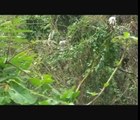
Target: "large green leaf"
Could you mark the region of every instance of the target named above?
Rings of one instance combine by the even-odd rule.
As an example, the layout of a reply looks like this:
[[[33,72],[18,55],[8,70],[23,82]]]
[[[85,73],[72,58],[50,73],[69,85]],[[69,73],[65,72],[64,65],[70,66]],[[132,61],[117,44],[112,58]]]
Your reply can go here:
[[[23,105],[27,105],[34,104],[36,102],[37,98],[37,97],[32,94],[31,93],[30,91],[23,86],[20,85],[13,80],[14,81],[10,81],[9,83],[10,87],[9,91],[8,91],[11,98],[15,103]]]

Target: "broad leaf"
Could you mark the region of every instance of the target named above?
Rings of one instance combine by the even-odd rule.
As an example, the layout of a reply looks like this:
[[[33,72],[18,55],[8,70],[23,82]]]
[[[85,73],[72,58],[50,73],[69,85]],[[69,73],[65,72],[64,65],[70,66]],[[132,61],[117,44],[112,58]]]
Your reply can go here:
[[[37,97],[32,94],[31,93],[30,91],[23,86],[21,86],[15,82],[14,81],[10,81],[9,83],[10,87],[9,91],[8,91],[11,98],[15,103],[23,105],[27,105],[34,104],[36,102],[37,98]]]

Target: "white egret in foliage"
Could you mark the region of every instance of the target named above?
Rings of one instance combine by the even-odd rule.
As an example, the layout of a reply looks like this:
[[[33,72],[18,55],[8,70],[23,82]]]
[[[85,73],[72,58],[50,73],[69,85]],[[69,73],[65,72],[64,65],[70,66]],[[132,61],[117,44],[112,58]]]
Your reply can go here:
[[[55,32],[53,29],[52,33],[51,31],[48,37],[47,42],[48,46],[53,46],[54,47],[56,43],[53,39]]]
[[[65,49],[67,45],[67,41],[66,40],[62,40],[59,42],[60,50],[63,51],[64,49],[64,47]]]
[[[108,19],[110,20],[108,20],[110,25],[114,27],[113,28],[115,27],[116,23],[116,18],[117,17],[113,16]]]

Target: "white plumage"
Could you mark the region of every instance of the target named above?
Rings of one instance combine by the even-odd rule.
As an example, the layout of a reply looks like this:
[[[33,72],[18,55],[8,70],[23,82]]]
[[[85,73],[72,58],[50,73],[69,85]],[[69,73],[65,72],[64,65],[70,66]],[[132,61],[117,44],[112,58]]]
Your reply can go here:
[[[65,40],[63,40],[59,42],[60,50],[62,51],[66,48],[67,44],[67,41]]]
[[[109,18],[109,24],[114,26],[116,23],[116,18],[117,17],[113,16]]]
[[[65,46],[66,44],[66,40],[63,40],[59,42],[60,47],[61,46]]]

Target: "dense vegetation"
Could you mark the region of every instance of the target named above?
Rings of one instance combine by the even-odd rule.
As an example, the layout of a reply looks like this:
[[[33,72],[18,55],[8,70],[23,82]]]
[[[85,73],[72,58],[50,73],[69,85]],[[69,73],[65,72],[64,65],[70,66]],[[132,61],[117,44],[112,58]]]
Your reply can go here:
[[[20,16],[14,15],[10,16],[6,15],[4,16],[0,16],[0,105],[103,105],[138,104],[138,30],[138,16],[124,15],[119,15],[115,16],[116,20],[112,25],[108,19],[112,16],[108,15],[28,15]]]

